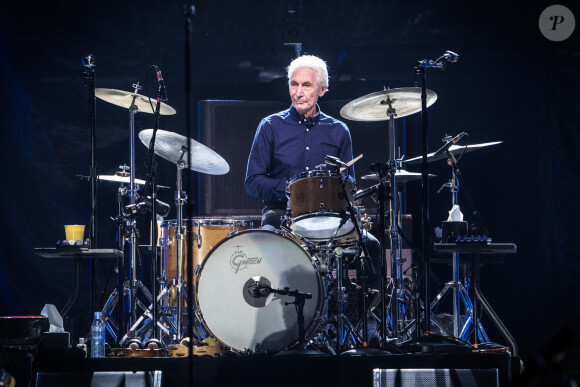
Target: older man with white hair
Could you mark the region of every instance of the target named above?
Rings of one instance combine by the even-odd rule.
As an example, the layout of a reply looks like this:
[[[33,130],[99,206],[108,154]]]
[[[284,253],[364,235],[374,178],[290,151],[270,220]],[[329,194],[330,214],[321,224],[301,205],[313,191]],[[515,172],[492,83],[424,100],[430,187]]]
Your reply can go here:
[[[263,210],[262,227],[269,228],[280,228],[281,218],[286,212],[287,200],[285,193],[287,180],[301,172],[314,170],[317,166],[325,164],[325,155],[332,155],[348,163],[353,157],[350,130],[344,123],[321,112],[317,102],[328,90],[328,73],[326,63],[316,56],[306,55],[294,59],[288,68],[289,90],[292,106],[287,110],[268,116],[261,121],[257,129],[250,153],[245,181],[246,191],[251,195],[262,199],[264,206]]]
[[[325,62],[316,56],[306,55],[293,59],[288,68],[289,92],[292,104],[289,109],[269,116],[263,119],[258,126],[249,156],[245,181],[245,189],[251,195],[262,199],[264,206],[262,214],[262,228],[273,230],[280,228],[282,219],[286,213],[287,208],[286,187],[287,181],[298,174],[329,167],[324,163],[327,155],[336,157],[345,162],[351,161],[353,157],[351,136],[348,128],[344,123],[321,112],[317,102],[328,90],[328,70]],[[374,273],[366,272],[370,280],[367,285],[376,289],[380,289],[380,250],[378,240],[367,232],[366,242],[375,271]],[[369,325],[370,335],[376,335],[376,324],[374,320]],[[347,169],[354,180],[354,166]]]

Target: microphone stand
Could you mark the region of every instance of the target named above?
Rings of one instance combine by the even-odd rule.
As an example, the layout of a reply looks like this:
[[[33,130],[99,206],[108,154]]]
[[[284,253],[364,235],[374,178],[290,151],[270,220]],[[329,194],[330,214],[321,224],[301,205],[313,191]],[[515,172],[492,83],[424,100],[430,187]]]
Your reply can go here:
[[[158,340],[161,334],[158,327],[158,307],[157,296],[159,292],[158,277],[161,271],[158,267],[159,263],[157,244],[158,239],[157,226],[157,206],[156,179],[154,161],[154,154],[156,134],[159,128],[159,122],[161,99],[161,86],[159,84],[156,108],[154,114],[154,127],[149,146],[148,169],[145,196],[150,192],[151,200],[151,229],[152,239],[151,243],[153,272],[153,295],[151,317],[153,324],[152,335],[154,340]]]
[[[295,301],[293,303],[285,302],[285,305],[295,304],[297,308],[297,316],[299,332],[299,339],[298,344],[303,344],[305,340],[304,317],[303,311],[306,299],[312,299],[312,293],[301,293],[298,289],[291,291],[287,286],[283,289],[275,289],[267,285],[262,284],[257,281],[255,289],[258,296],[266,296],[272,293],[280,295],[287,295],[295,298]],[[263,294],[259,290],[266,290]]]
[[[192,131],[191,129],[192,121],[191,102],[192,96],[191,83],[191,33],[193,28],[192,19],[195,12],[195,6],[189,2],[183,6],[184,26],[185,39],[184,48],[184,66],[186,117],[186,137],[191,138]],[[193,386],[195,378],[194,371],[194,362],[193,335],[194,329],[193,324],[194,320],[193,293],[193,234],[190,229],[186,234],[186,238],[187,254],[186,258],[187,266],[187,277],[190,282],[187,287],[187,299],[189,300],[187,305],[188,325],[188,361],[189,369],[187,381],[189,386]],[[193,209],[191,205],[187,208],[187,219],[193,218]],[[190,192],[193,192],[190,176],[188,177],[187,186]],[[189,167],[191,164],[191,152],[188,152],[186,162]]]
[[[427,150],[428,121],[427,106],[426,79],[427,68],[436,68],[441,70],[445,68],[445,62],[457,62],[459,55],[448,50],[440,57],[435,60],[420,60],[415,67],[415,73],[420,75],[421,83],[421,112],[422,134],[422,159],[421,166],[422,180],[422,241],[424,268],[424,299],[426,303],[430,298],[429,294],[430,280],[430,237],[429,214],[429,198],[428,175]],[[430,330],[430,310],[426,306],[424,318],[424,334]]]
[[[89,103],[90,117],[91,139],[91,162],[89,175],[91,182],[91,205],[89,233],[89,248],[94,249],[97,245],[96,230],[97,226],[96,221],[97,191],[97,177],[98,173],[96,157],[96,108],[95,85],[95,67],[93,54],[90,54],[83,58],[82,63],[85,68],[84,72],[85,86],[88,81],[89,91]],[[89,312],[92,317],[95,307],[96,290],[95,287],[96,265],[95,258],[90,258],[90,299]]]
[[[427,105],[426,82],[426,70],[429,64],[424,61],[416,66],[416,70],[419,74],[421,79],[421,112],[422,134],[422,160],[421,164],[422,182],[422,243],[422,248],[424,279],[424,299],[426,303],[430,298],[429,291],[430,281],[430,247],[429,204],[428,170],[427,155],[427,144],[428,124]],[[430,311],[427,306],[424,310],[424,334],[430,330]],[[417,324],[417,329],[419,328],[419,324]]]

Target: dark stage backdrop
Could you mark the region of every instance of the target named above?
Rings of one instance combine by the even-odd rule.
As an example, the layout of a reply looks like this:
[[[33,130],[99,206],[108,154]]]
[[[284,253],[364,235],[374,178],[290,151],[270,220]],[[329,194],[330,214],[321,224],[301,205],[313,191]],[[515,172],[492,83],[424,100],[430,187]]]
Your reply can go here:
[[[438,100],[429,110],[429,150],[438,148],[444,135],[468,131],[470,144],[502,140],[501,145],[463,155],[460,165],[466,183],[459,196],[465,216],[471,219],[473,210],[465,194],[469,190],[495,242],[516,242],[519,254],[507,256],[503,264],[485,265],[482,270],[482,291],[514,336],[524,356],[535,356],[568,321],[580,302],[578,282],[580,267],[578,228],[580,192],[578,178],[580,135],[578,129],[579,79],[577,62],[580,48],[578,30],[564,42],[548,41],[538,30],[539,13],[551,2],[369,1],[218,1],[197,3],[192,32],[192,138],[204,138],[197,121],[199,100],[272,101],[289,107],[284,69],[295,54],[288,42],[302,42],[304,51],[327,59],[331,78],[330,90],[320,103],[336,116],[342,103],[382,89],[415,86],[414,63],[422,58],[434,59],[448,49],[460,53],[460,60],[443,71],[430,70],[427,86],[438,94]],[[76,175],[87,175],[90,163],[90,138],[88,90],[83,84],[81,58],[91,52],[96,58],[97,87],[129,90],[135,81],[146,87],[146,67],[156,63],[164,72],[170,104],[179,114],[161,117],[161,128],[185,135],[184,24],[181,1],[72,2],[44,3],[4,1],[0,7],[0,150],[0,216],[2,220],[0,259],[0,315],[38,314],[47,302],[62,308],[73,289],[73,262],[63,259],[45,259],[33,254],[34,247],[49,247],[64,236],[63,224],[89,222],[90,184]],[[125,109],[97,100],[97,159],[100,174],[113,174],[121,164],[129,162],[129,114]],[[387,160],[386,123],[348,123],[352,131],[355,154],[376,155],[357,162],[357,175],[367,174],[369,163]],[[116,184],[102,181],[98,187],[98,247],[115,246]],[[435,192],[451,175],[444,161],[429,166],[438,177],[430,180],[431,221],[434,227],[446,218],[451,202],[449,191]],[[422,147],[419,114],[396,121],[401,150],[409,157],[418,156]],[[75,339],[88,329],[88,265],[82,266],[82,293],[70,316]],[[171,187],[160,191],[160,199],[172,204],[175,186],[175,167],[163,159],[157,159],[158,184]],[[405,210],[420,219],[420,186],[416,183],[407,185]],[[434,265],[433,293],[449,280],[452,273],[447,265]],[[190,202],[197,208],[203,207],[197,180],[205,178],[190,172],[186,176],[193,181]],[[95,274],[101,290],[110,276],[110,261],[100,261]],[[137,140],[136,177],[145,178],[145,147]],[[224,140],[250,144],[255,128],[245,127],[239,140],[235,131]],[[136,115],[136,131],[153,127],[152,114],[140,113]],[[241,180],[229,180],[231,190],[245,196]],[[577,2],[563,1],[576,16],[580,15]],[[487,323],[492,340],[501,342],[501,336]],[[149,76],[149,93],[155,94],[155,79]],[[217,150],[223,141],[218,136],[209,145]],[[150,269],[144,264],[139,276],[148,278]],[[147,235],[147,217],[142,218],[142,235]],[[111,284],[99,293],[106,299]],[[234,166],[242,171],[243,156]],[[371,185],[359,179],[359,189]]]

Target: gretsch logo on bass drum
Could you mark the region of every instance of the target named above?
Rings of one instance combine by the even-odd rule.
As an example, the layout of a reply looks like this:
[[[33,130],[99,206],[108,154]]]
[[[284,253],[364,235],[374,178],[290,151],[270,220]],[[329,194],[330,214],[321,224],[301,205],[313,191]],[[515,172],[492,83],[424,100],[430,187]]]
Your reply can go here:
[[[242,246],[236,246],[236,251],[232,255],[230,259],[230,266],[234,269],[236,273],[241,270],[248,268],[248,265],[253,265],[260,264],[262,260],[262,257],[247,257],[244,253],[240,248]]]

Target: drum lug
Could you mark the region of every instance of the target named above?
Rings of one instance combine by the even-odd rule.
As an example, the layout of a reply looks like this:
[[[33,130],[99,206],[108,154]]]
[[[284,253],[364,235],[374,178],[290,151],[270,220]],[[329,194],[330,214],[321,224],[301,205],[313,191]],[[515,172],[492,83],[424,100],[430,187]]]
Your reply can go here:
[[[228,237],[230,237],[239,233],[239,230],[233,230],[227,233]]]
[[[325,202],[322,200],[321,199],[320,205],[320,209],[323,210],[324,210],[325,206]]]
[[[322,178],[319,180],[319,185],[320,189],[323,189],[324,187],[324,182]]]
[[[196,235],[196,243],[198,248],[200,248],[202,244],[202,239],[201,234],[199,231]]]

